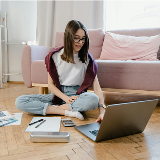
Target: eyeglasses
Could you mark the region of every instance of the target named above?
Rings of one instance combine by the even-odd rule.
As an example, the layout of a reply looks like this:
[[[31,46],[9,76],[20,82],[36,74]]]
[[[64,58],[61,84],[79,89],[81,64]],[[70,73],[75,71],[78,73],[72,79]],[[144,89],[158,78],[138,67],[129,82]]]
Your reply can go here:
[[[73,39],[75,43],[79,43],[81,40],[83,44],[84,42],[85,44],[85,38],[79,39],[81,38],[74,37],[74,39]]]

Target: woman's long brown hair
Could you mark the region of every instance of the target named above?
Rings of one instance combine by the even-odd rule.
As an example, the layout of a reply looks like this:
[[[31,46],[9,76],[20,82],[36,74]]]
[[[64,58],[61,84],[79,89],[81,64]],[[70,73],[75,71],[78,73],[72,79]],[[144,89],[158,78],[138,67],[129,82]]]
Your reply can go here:
[[[81,49],[80,50],[78,54],[80,61],[82,61],[82,63],[85,63],[86,59],[87,61],[87,57],[89,46],[89,39],[87,30],[85,26],[79,21],[75,20],[70,20],[72,21],[69,21],[66,27],[64,35],[64,51],[62,55],[61,54],[61,59],[69,63],[69,62],[72,63],[76,63],[74,62],[73,51],[73,42],[74,36],[78,29],[83,29],[85,32],[85,42]]]

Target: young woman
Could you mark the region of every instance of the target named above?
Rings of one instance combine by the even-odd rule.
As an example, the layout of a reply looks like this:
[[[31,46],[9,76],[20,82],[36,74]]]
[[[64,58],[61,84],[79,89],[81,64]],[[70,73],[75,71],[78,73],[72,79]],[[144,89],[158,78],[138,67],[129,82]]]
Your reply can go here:
[[[90,110],[94,109],[98,107],[100,111],[100,114],[96,122],[100,122],[103,118],[105,111],[106,106],[104,104],[104,100],[101,88],[100,87],[97,76],[97,64],[90,53],[88,52],[89,46],[89,39],[86,27],[79,21],[75,20],[71,20],[67,25],[65,30],[64,37],[64,47],[60,47],[55,49],[46,56],[45,61],[46,66],[48,73],[48,87],[52,94],[44,94],[23,95],[17,98],[15,103],[17,108],[30,113],[46,115],[47,114],[58,114],[77,118],[83,121],[83,115],[80,113]],[[89,86],[93,86],[94,93],[90,92],[86,92]]]

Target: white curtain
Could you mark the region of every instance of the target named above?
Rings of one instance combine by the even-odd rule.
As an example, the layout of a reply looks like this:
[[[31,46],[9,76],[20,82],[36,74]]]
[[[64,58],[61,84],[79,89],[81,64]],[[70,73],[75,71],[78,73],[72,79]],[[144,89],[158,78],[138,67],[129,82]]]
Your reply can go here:
[[[66,26],[69,21],[74,19],[79,20],[89,29],[104,28],[103,13],[104,9],[103,11],[104,4],[103,6],[104,1],[37,1],[37,43],[39,46],[43,46],[54,47],[55,45],[55,38],[56,32],[62,32],[64,31]]]

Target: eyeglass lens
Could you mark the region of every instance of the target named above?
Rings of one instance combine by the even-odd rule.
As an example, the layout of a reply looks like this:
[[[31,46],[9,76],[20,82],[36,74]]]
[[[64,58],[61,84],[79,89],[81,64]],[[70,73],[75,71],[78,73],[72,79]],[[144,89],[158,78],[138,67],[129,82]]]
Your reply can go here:
[[[82,43],[85,43],[85,38],[79,39],[81,38],[74,37],[74,42],[78,43],[78,42],[82,41]]]

